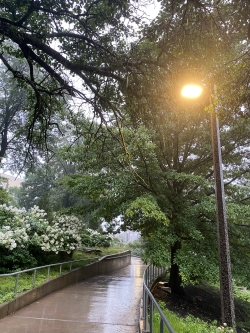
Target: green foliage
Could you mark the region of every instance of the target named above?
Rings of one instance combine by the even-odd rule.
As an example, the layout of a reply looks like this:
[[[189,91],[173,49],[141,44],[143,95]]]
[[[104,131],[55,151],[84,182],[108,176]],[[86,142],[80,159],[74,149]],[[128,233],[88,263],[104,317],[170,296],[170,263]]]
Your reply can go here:
[[[83,245],[88,247],[92,246],[92,242],[91,237],[89,233],[82,233],[81,236],[82,243]]]
[[[9,187],[8,192],[12,199],[13,200],[7,202],[10,204],[11,202],[13,206],[14,205],[18,206],[18,198],[20,190],[20,188],[16,186],[11,186],[13,187]]]
[[[5,157],[4,165],[9,156],[10,159],[23,160],[24,158],[24,152],[26,149],[25,145],[26,141],[27,129],[26,125],[28,120],[24,116],[26,101],[26,94],[24,90],[20,88],[13,78],[9,71],[6,70],[1,60],[0,69],[0,73],[1,88],[3,92],[0,97],[0,130],[1,134],[0,149],[0,162],[4,162],[1,160]],[[11,65],[17,69],[21,67],[21,64],[13,61]],[[7,58],[11,61],[8,53]]]
[[[59,184],[59,180],[67,169],[66,165],[62,166],[62,164],[56,158],[45,166],[37,166],[32,172],[28,173],[25,180],[21,185],[20,189],[18,193],[18,202],[21,207],[25,207],[26,210],[28,210],[35,205],[39,206],[39,208],[46,211],[48,220],[53,220],[53,213],[63,209],[68,208],[74,205],[77,201],[74,197],[71,192],[66,190]]]
[[[8,193],[4,188],[0,187],[0,204],[3,205],[1,204],[6,204],[10,202],[11,200],[11,198],[9,194]]]
[[[145,245],[145,250],[143,256],[143,260],[147,263],[153,264],[159,267],[164,267],[168,268],[170,265],[170,254],[169,249],[176,239],[176,237],[170,233],[167,232],[169,231],[165,228],[156,228],[154,234],[147,237],[144,237]]]
[[[218,254],[216,250],[216,241],[215,244],[210,244],[210,239],[202,242],[191,242],[187,244],[184,243],[181,249],[177,253],[174,261],[177,263],[180,268],[180,274],[182,278],[182,283],[185,285],[192,283],[196,283],[201,280],[208,281],[215,284],[219,282],[219,273]]]
[[[0,176],[0,205],[5,204],[12,203],[13,201],[13,200],[12,196],[8,193],[7,188],[8,190],[8,180],[5,178]]]
[[[169,222],[165,215],[161,210],[154,197],[147,194],[137,198],[132,202],[127,204],[127,208],[124,214],[124,219],[125,223],[129,225],[135,230],[141,230],[142,234],[150,234],[152,228],[154,229],[158,226],[163,226],[167,227]]]
[[[50,252],[46,252],[43,250],[41,248],[40,244],[32,244],[32,243],[28,245],[27,250],[28,256],[35,258],[36,262],[36,264],[34,265],[30,264],[28,268],[34,267],[37,266],[41,266],[58,262],[59,260],[60,262],[60,252],[57,254],[51,251]],[[25,269],[21,267],[23,266],[19,266],[23,269]]]
[[[170,323],[174,330],[179,333],[201,333],[199,332],[208,333],[215,333],[219,332],[232,333],[234,332],[230,327],[224,326],[217,327],[216,322],[209,323],[200,319],[190,315],[184,318],[165,308],[165,304],[163,302],[159,302],[159,304],[163,310],[164,313],[167,319]],[[153,322],[153,328],[156,333],[160,330],[160,317],[157,311],[154,311]]]
[[[16,248],[12,250],[7,249],[2,246],[0,246],[0,259],[1,265],[0,270],[0,274],[8,273],[37,266],[38,261],[37,260],[27,249],[20,248]]]
[[[240,287],[242,286],[236,285],[234,283],[233,287],[234,297],[250,303],[250,290],[249,290],[245,287]]]
[[[27,1],[17,2],[3,1],[0,13],[0,22],[4,22],[0,31],[5,40],[1,45],[1,58],[4,64],[23,88],[28,91],[28,98],[29,138],[41,147],[48,138],[48,134],[53,134],[50,130],[53,126],[54,130],[62,124],[54,122],[53,116],[60,111],[60,103],[67,101],[69,95],[82,98],[83,104],[88,103],[88,107],[94,114],[99,115],[103,112],[109,115],[110,109],[116,111],[125,91],[126,82],[125,77],[128,73],[127,65],[129,44],[127,40],[133,36],[134,24],[140,20],[142,8],[138,8],[140,15],[137,14],[138,3],[130,4],[128,0],[109,1],[60,0],[45,2],[35,1],[31,3]],[[24,59],[26,65],[16,70],[8,60],[7,55],[17,60]],[[76,76],[80,79],[81,84],[74,84],[70,78]]]
[[[113,239],[111,241],[111,247],[114,248],[126,249],[126,243],[121,239],[115,236],[113,236]]]
[[[144,242],[143,238],[141,238],[132,242],[130,242],[126,244],[126,248],[131,251],[132,255],[137,255],[135,256],[143,257],[146,246],[145,242]]]

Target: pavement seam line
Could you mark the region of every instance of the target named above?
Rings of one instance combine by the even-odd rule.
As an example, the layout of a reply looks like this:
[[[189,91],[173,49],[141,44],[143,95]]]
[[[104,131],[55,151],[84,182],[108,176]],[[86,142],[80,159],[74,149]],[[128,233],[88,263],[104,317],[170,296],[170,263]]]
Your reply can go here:
[[[77,322],[86,323],[86,321],[80,320],[68,320],[64,319],[48,318],[35,317],[25,316],[16,316],[14,317],[27,319],[42,320],[52,321],[69,322]],[[135,324],[136,325],[128,324],[124,325],[124,324],[105,323],[106,322],[100,324],[106,325],[121,326],[129,326],[133,327],[134,326],[138,326]],[[94,324],[96,323],[100,323],[98,322],[90,322]]]

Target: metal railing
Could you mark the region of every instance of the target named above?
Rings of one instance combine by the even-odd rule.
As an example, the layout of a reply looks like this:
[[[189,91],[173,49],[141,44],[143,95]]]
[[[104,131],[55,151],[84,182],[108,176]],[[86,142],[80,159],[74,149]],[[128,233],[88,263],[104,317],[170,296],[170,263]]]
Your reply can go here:
[[[82,259],[64,262],[58,263],[42,266],[32,268],[15,272],[12,273],[0,274],[0,278],[3,277],[16,276],[14,288],[13,293],[14,291],[14,296],[15,298],[18,290],[19,275],[26,273],[34,271],[33,272],[32,283],[32,287],[33,289],[36,285],[35,286],[36,281],[37,271],[42,269],[47,268],[47,272],[45,281],[48,281],[50,278],[50,271],[51,267],[54,267],[59,266],[59,269],[58,276],[60,276],[65,273],[69,272],[83,266],[78,265],[78,267],[74,267],[72,270],[72,266],[76,263],[81,262],[86,262],[86,264],[89,264],[98,260],[100,259],[98,258],[92,258],[86,259]],[[62,270],[63,266],[67,266],[65,265],[69,265],[69,269],[63,273]]]
[[[164,273],[166,269],[156,267],[151,265],[145,270],[143,277],[143,302],[142,315],[143,325],[142,332],[148,332],[153,333],[153,325],[154,311],[158,312],[160,320],[159,331],[160,333],[164,333],[164,327],[166,327],[168,332],[172,333],[176,333],[168,321],[160,307],[152,294],[150,290],[150,285],[156,278]]]

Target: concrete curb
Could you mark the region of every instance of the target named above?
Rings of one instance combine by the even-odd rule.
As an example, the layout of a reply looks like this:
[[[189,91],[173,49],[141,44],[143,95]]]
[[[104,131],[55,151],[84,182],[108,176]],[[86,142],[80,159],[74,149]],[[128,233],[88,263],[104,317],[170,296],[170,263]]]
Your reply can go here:
[[[101,258],[96,262],[87,265],[83,267],[67,273],[59,277],[49,281],[45,283],[26,292],[22,293],[12,301],[6,303],[0,304],[0,319],[1,319],[17,311],[23,307],[32,303],[48,295],[49,294],[75,283],[88,278],[109,273],[127,266],[131,263],[131,251],[126,251],[121,253],[107,256]]]
[[[139,320],[139,333],[142,333],[143,331],[144,326],[143,311],[143,299],[141,299],[140,306],[140,312],[139,317],[140,315]]]

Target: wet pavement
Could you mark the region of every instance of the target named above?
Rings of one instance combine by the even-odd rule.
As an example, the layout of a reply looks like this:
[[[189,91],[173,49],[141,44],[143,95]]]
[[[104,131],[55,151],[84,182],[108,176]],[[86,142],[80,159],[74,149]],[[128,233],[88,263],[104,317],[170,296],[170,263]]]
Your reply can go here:
[[[138,333],[139,313],[140,301],[142,294],[142,279],[143,273],[146,267],[139,258],[132,258],[131,265],[107,275],[100,275],[95,277],[70,286],[49,295],[25,307],[13,314],[0,320],[0,333]]]

